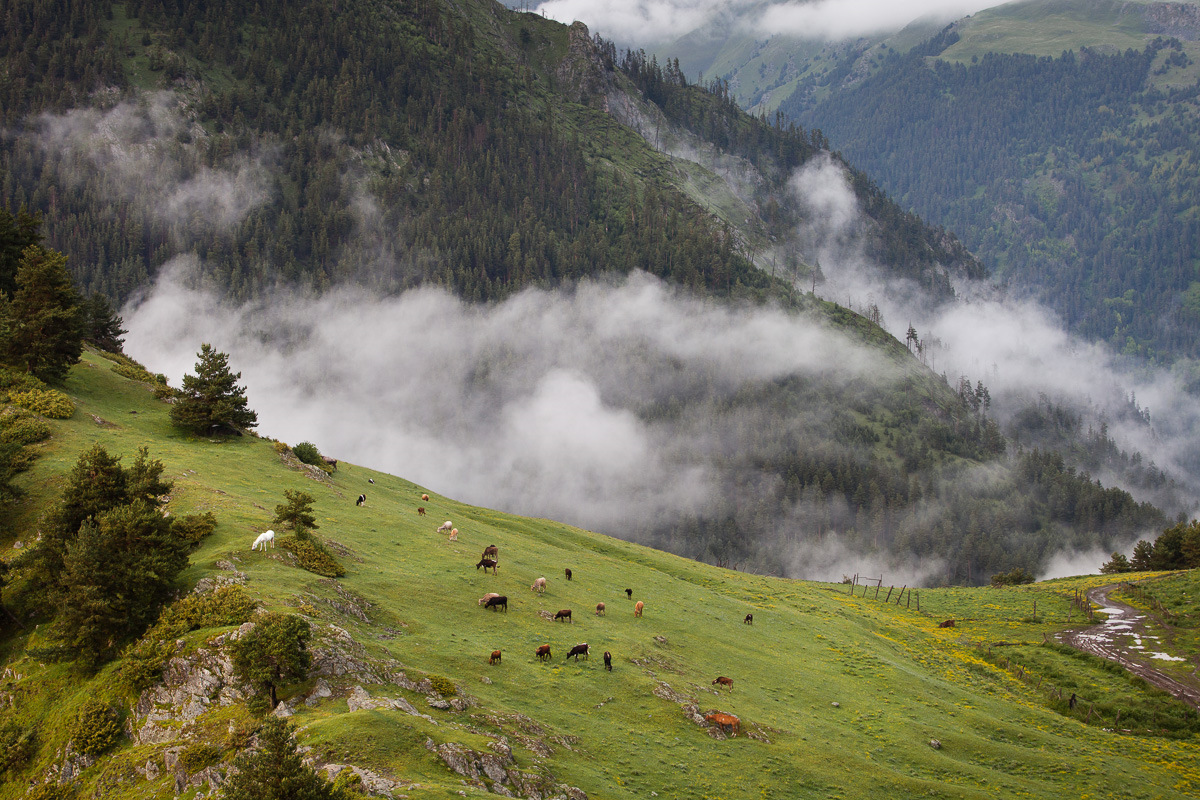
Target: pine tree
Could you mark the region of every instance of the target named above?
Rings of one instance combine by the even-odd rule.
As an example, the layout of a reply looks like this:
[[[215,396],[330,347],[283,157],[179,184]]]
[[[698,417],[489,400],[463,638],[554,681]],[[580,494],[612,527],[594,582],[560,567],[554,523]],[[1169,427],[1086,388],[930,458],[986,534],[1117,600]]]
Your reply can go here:
[[[293,530],[298,538],[305,538],[310,530],[314,530],[319,527],[312,512],[311,505],[314,501],[313,496],[304,492],[285,490],[284,495],[288,502],[276,506],[273,523]]]
[[[85,340],[102,350],[114,353],[122,353],[123,337],[128,331],[121,327],[123,321],[103,294],[95,293],[84,303],[85,325]]]
[[[298,750],[291,724],[285,720],[267,716],[257,734],[258,748],[242,753],[235,762],[238,771],[223,785],[222,797],[226,800],[345,800],[347,793],[335,787],[311,768],[304,764]]]
[[[41,239],[40,231],[41,221],[40,215],[31,214],[23,208],[15,216],[6,209],[0,209],[0,291],[10,297],[15,294],[17,288],[16,277],[22,254],[26,248],[40,243]]]
[[[260,618],[251,630],[238,640],[233,650],[233,665],[238,676],[267,692],[271,710],[278,704],[277,687],[289,681],[305,679],[312,658],[306,647],[311,633],[308,623],[299,616],[271,613]]]
[[[236,384],[242,373],[232,373],[228,366],[228,355],[213,349],[209,344],[205,343],[198,354],[199,360],[196,365],[196,375],[184,375],[182,387],[182,396],[169,412],[172,423],[200,435],[223,432],[237,432],[241,428],[257,427],[257,414],[246,406],[245,388]]]
[[[70,366],[78,362],[82,353],[84,317],[79,298],[66,267],[66,257],[60,253],[35,245],[27,248],[22,254],[15,281],[17,288],[7,308],[0,353],[6,363],[16,366],[45,381],[60,381],[65,378]]]

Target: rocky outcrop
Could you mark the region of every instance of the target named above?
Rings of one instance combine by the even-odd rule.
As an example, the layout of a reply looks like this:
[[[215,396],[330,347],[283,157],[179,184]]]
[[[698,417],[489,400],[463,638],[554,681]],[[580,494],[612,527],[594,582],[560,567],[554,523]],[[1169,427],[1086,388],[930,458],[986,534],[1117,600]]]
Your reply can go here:
[[[1153,3],[1146,6],[1143,13],[1149,33],[1176,38],[1187,41],[1200,41],[1200,6],[1188,3]]]
[[[550,798],[563,797],[573,800],[587,800],[587,794],[580,789],[556,782],[552,775],[521,771],[512,759],[511,749],[501,741],[492,742],[490,753],[480,752],[452,742],[437,744],[431,739],[427,739],[424,747],[439,757],[451,770],[465,778],[473,785],[507,797],[522,797],[531,800],[546,800]]]
[[[585,24],[576,20],[569,28],[567,53],[556,71],[560,93],[570,101],[596,107],[604,107],[608,81],[600,53]]]

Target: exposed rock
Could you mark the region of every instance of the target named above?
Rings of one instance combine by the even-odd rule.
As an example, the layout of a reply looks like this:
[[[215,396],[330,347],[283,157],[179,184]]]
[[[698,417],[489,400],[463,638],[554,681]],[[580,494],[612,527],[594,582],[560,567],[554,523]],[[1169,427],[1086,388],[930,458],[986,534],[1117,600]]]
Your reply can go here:
[[[351,712],[367,709],[384,709],[397,710],[432,721],[431,717],[421,713],[406,700],[402,698],[373,697],[360,686],[356,686],[351,692],[347,699],[348,707]]]
[[[449,768],[475,785],[485,787],[493,793],[508,797],[517,796],[535,800],[557,796],[567,797],[573,800],[587,800],[587,794],[576,788],[554,782],[553,776],[523,771],[517,768],[506,745],[498,742],[493,743],[494,753],[481,753],[457,743],[449,742],[439,745],[427,738],[425,747],[440,757]]]
[[[333,693],[331,688],[327,682],[323,679],[319,679],[313,689],[305,700],[306,706],[312,707],[318,704],[321,699],[331,697]]]
[[[414,786],[411,782],[391,780],[369,770],[357,766],[333,763],[327,763],[315,767],[326,772],[329,779],[333,780],[342,772],[349,770],[359,777],[363,788],[369,795],[394,798],[397,791]]]
[[[448,701],[444,699],[432,697],[428,697],[426,701],[430,707],[441,710],[449,710],[452,708],[452,704]]]
[[[602,106],[608,82],[600,53],[587,28],[582,22],[575,21],[570,27],[568,33],[568,51],[556,71],[560,89],[564,96],[571,101],[598,107]]]

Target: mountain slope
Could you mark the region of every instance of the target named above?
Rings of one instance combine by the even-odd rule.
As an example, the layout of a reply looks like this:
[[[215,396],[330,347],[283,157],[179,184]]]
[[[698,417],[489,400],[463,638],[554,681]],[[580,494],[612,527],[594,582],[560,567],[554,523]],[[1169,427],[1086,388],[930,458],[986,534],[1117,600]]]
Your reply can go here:
[[[175,433],[148,386],[115,375],[110,362],[89,353],[66,383],[79,410],[60,423],[22,484],[30,491],[29,520],[53,497],[81,447],[96,442],[127,458],[144,444],[175,483],[168,508],[173,515],[212,510],[220,524],[192,556],[188,586],[203,578],[231,580],[269,609],[302,614],[315,627],[315,673],[282,691],[311,759],[365,769],[368,784],[417,797],[481,796],[502,789],[524,796],[621,797],[744,797],[748,791],[779,797],[868,797],[936,792],[978,798],[1108,793],[1116,784],[1131,799],[1194,793],[1200,780],[1200,753],[1186,732],[1196,721],[1141,685],[1039,643],[1072,616],[1071,593],[1098,578],[1002,590],[923,590],[898,603],[893,591],[765,578],[718,569],[563,525],[467,506],[394,477],[343,462],[328,481],[281,456],[270,442],[251,437],[209,441]],[[235,752],[246,744],[255,723],[241,700],[216,698],[228,675],[215,657],[228,628],[198,630],[177,643],[167,692],[151,690],[138,702],[116,682],[116,663],[91,678],[34,657],[49,641],[45,624],[37,630],[11,630],[4,642],[6,701],[0,721],[37,730],[37,747],[28,760],[3,775],[0,797],[15,798],[46,778],[116,798],[177,793],[220,783]],[[253,554],[248,547],[286,488],[311,492],[323,536],[348,570],[343,579],[325,580],[292,566],[280,550]],[[72,715],[89,698],[118,706],[139,742],[122,739],[114,750],[91,761],[66,748]],[[1096,712],[1116,695],[1175,716],[1179,738],[1113,734]],[[723,740],[684,716],[688,702],[739,716],[742,734]],[[436,675],[453,681],[462,710],[430,706],[421,679]],[[488,576],[471,566],[487,543],[499,546],[500,573]],[[487,590],[508,594],[508,613],[485,612],[475,601]],[[580,640],[592,645],[592,659],[563,662],[565,650]],[[371,707],[373,700],[405,698],[430,720],[393,707]],[[454,544],[432,530],[445,517],[461,530]],[[538,615],[563,608],[575,611],[570,625]],[[1054,693],[1060,687],[1079,696],[1077,715]],[[533,649],[551,643],[553,661],[539,663]],[[528,592],[534,577],[550,581],[545,596]],[[733,691],[711,685],[718,674],[733,677]],[[12,606],[11,586],[4,599],[25,618],[37,605]],[[604,649],[614,654],[612,673],[600,666]],[[1017,623],[1037,600],[1037,621]],[[632,616],[633,600],[645,600],[644,616]],[[1014,644],[989,656],[989,642]],[[500,665],[486,664],[494,649],[503,651]],[[949,616],[959,619],[954,629],[936,627]],[[601,600],[608,606],[602,617],[590,610]]]

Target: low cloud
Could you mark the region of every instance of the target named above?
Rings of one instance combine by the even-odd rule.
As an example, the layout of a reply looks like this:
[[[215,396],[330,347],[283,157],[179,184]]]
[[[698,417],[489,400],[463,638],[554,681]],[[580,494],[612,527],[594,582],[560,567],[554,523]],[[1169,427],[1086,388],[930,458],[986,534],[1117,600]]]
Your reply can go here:
[[[195,232],[227,229],[239,223],[251,210],[270,199],[270,172],[274,154],[271,148],[235,155],[219,167],[208,166],[204,154],[205,130],[189,120],[180,103],[169,93],[145,94],[139,101],[123,102],[110,109],[76,109],[60,114],[43,114],[33,122],[33,139],[47,156],[47,161],[63,187],[81,187],[91,177],[100,177],[104,190],[121,200],[132,202],[155,218],[170,224],[177,245],[185,246]]]
[[[467,502],[553,518],[620,535],[626,525],[644,531],[705,513],[729,494],[727,487],[743,481],[745,431],[770,431],[768,415],[744,404],[730,414],[730,399],[765,382],[799,374],[833,384],[884,379],[890,367],[824,326],[772,309],[739,309],[687,297],[643,274],[618,283],[582,283],[570,291],[527,290],[502,303],[477,307],[438,289],[420,289],[382,300],[355,289],[335,290],[319,297],[279,293],[252,305],[232,306],[193,284],[195,259],[179,259],[166,270],[152,291],[124,310],[128,351],[176,384],[193,369],[199,344],[206,341],[230,355],[232,369],[243,371],[251,407],[260,413],[262,433],[291,443],[313,441],[326,453],[397,474]],[[687,414],[672,414],[671,402],[686,401]]]
[[[699,29],[708,28],[742,32],[758,37],[783,36],[804,39],[838,40],[899,30],[916,21],[946,22],[1002,3],[991,0],[818,0],[811,2],[774,2],[765,4],[751,0],[619,0],[615,3],[595,0],[549,0],[535,6],[538,13],[568,24],[578,19],[606,38],[642,45],[668,42]]]

